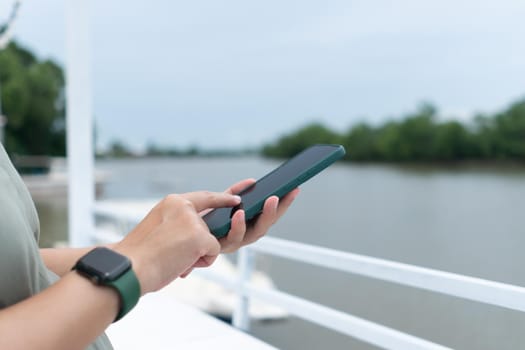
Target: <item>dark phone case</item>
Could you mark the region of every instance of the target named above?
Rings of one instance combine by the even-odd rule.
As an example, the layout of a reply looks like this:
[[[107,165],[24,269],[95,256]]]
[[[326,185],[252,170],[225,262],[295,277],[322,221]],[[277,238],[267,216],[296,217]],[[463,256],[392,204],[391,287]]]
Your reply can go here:
[[[253,218],[262,211],[266,199],[274,195],[275,195],[281,198],[288,193],[320,172],[332,164],[337,160],[344,156],[345,150],[343,146],[339,145],[314,145],[304,150],[269,173],[257,181],[257,183],[279,171],[279,169],[292,160],[315,147],[328,147],[333,148],[333,151],[328,153],[325,157],[311,164],[310,168],[305,168],[297,177],[273,190],[272,193],[265,197],[260,199],[256,204],[249,208],[243,208],[245,211],[245,219],[247,221]],[[231,220],[229,219],[219,226],[209,227],[210,231],[218,238],[225,236],[229,232],[231,225]],[[202,217],[206,223],[206,217],[212,213],[213,211]],[[248,190],[249,188],[238,194],[242,196],[243,192]]]

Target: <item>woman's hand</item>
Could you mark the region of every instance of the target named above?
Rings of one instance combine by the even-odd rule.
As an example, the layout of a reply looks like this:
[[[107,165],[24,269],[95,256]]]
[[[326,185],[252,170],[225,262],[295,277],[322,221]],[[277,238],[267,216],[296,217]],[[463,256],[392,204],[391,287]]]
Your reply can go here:
[[[140,282],[143,294],[160,289],[191,268],[208,266],[214,261],[221,250],[221,246],[217,240],[210,232],[199,213],[205,209],[233,206],[240,204],[240,198],[228,192],[218,193],[201,191],[177,195],[169,195],[156,205],[144,219],[120,242],[115,245],[114,249],[131,259],[134,270]]]

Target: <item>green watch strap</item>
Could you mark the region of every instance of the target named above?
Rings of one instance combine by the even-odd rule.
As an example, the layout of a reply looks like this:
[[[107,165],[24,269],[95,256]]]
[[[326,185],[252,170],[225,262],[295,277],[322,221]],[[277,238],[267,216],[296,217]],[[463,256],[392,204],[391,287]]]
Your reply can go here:
[[[141,295],[141,291],[140,284],[132,268],[130,268],[115,280],[105,282],[104,285],[112,287],[116,289],[120,296],[120,307],[119,312],[114,322],[118,321],[120,319],[130,311],[137,303]]]

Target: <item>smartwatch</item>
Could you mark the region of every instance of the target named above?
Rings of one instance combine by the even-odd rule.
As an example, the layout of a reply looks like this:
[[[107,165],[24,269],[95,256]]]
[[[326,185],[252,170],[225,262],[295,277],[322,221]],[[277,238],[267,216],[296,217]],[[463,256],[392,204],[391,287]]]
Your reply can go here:
[[[92,250],[82,257],[78,261],[73,268],[81,275],[89,279],[97,285],[106,286],[113,288],[117,291],[120,297],[120,308],[117,316],[114,322],[119,320],[133,308],[137,303],[141,294],[140,284],[132,268],[131,261],[125,256],[105,247],[97,247]]]

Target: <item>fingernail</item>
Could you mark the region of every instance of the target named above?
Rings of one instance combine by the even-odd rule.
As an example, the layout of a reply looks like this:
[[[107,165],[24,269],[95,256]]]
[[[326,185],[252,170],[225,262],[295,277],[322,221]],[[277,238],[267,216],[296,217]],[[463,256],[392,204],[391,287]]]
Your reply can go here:
[[[244,218],[245,214],[243,210],[239,210],[237,211],[241,213],[238,214],[239,220],[244,221]]]
[[[236,195],[233,196],[237,202],[241,202],[241,200],[242,200],[240,196]]]

